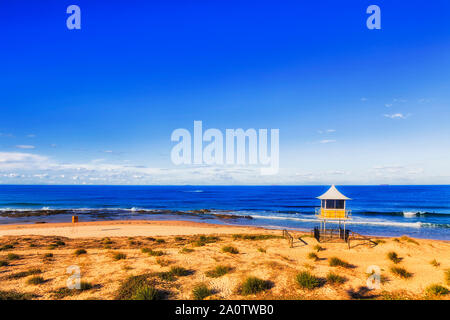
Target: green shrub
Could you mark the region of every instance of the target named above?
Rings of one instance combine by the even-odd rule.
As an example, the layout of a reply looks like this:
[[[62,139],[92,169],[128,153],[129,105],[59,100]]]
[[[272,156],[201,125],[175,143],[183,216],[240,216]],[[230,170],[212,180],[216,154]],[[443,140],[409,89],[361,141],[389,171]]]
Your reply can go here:
[[[180,250],[180,253],[186,254],[184,253],[190,253],[194,251],[193,249],[189,248],[183,248]]]
[[[234,254],[238,254],[239,253],[238,249],[232,246],[224,246],[222,249],[223,252]]]
[[[406,236],[402,236],[400,239],[404,241],[406,241],[417,245],[421,245],[418,242],[413,239]]]
[[[270,282],[254,277],[249,277],[242,283],[240,293],[243,295],[257,294],[256,293],[272,288]]]
[[[308,255],[308,258],[313,260],[315,261],[319,260],[319,259],[318,255],[314,252],[310,252]]]
[[[145,285],[138,288],[137,289],[133,295],[131,299],[134,300],[159,300],[161,295],[160,291],[155,288],[152,286]]]
[[[44,253],[44,258],[52,258],[53,257],[53,253],[46,253],[45,255]]]
[[[394,266],[390,268],[391,273],[392,273],[397,276],[404,279],[411,278],[412,276],[412,274],[408,272],[405,268],[399,267],[394,267]]]
[[[262,240],[275,239],[282,238],[282,237],[278,235],[264,234],[235,234],[232,236],[234,240],[239,240],[237,239],[246,240]]]
[[[14,246],[10,244],[7,244],[3,245],[1,248],[0,246],[0,251],[12,249],[14,248]]]
[[[220,240],[219,237],[215,236],[206,236],[202,235],[196,240],[192,243],[194,245],[192,246],[200,247],[198,246],[203,246],[209,243],[214,243]]]
[[[1,291],[0,289],[0,300],[30,300],[35,297],[34,296],[34,295],[27,293],[22,293],[12,290],[14,291]]]
[[[309,272],[308,271],[304,271],[299,273],[296,277],[296,281],[301,288],[306,289],[310,289],[308,290],[314,289],[320,286],[321,285],[320,280],[320,279],[316,277]]]
[[[77,256],[84,254],[87,254],[87,251],[84,249],[79,249],[75,250],[74,254]]]
[[[186,240],[182,237],[179,236],[175,237],[175,241],[180,242],[178,241],[182,241]]]
[[[329,265],[333,267],[337,267],[350,268],[353,266],[347,262],[336,257],[331,257],[333,258],[329,258]]]
[[[398,257],[397,253],[393,251],[389,251],[391,252],[388,252],[387,256],[389,260],[390,260],[395,264],[397,264],[401,262],[402,258]]]
[[[108,245],[113,244],[113,241],[108,237],[106,237],[102,239],[102,242],[104,245]]]
[[[168,281],[175,281],[176,279],[175,275],[173,273],[169,272],[160,272],[156,274],[161,280]]]
[[[32,285],[36,285],[41,284],[45,282],[44,278],[40,276],[34,276],[28,279],[27,280],[27,284]]]
[[[25,277],[32,275],[42,274],[41,273],[43,272],[39,269],[35,268],[27,271],[24,271],[8,275],[7,278],[8,279],[17,279]]]
[[[347,280],[345,277],[337,275],[337,274],[330,272],[329,271],[326,278],[329,283],[334,285],[335,284],[342,284],[346,282]]]
[[[266,249],[262,248],[263,247],[259,247],[258,250],[258,251],[262,253],[266,253]]]
[[[142,275],[132,276],[123,281],[120,286],[116,293],[115,299],[120,300],[129,300],[133,298],[139,289],[143,287],[149,286],[151,285],[149,282],[147,273]]]
[[[438,284],[433,284],[426,288],[426,292],[430,295],[437,296],[447,295],[449,292],[449,290],[445,287]]]
[[[163,243],[165,243],[165,240],[163,239],[156,239],[156,242],[160,244]]]
[[[115,254],[114,252],[113,259],[117,261],[118,260],[126,259],[126,254],[120,252],[116,252]]]
[[[445,272],[445,280],[448,286],[449,284],[450,286],[450,269],[447,269]]]
[[[19,260],[21,257],[18,255],[14,253],[9,253],[7,256],[7,260],[11,260],[9,261],[15,260]]]
[[[434,259],[429,263],[433,266],[436,267],[436,268],[440,266],[440,263],[435,259]]]
[[[83,281],[80,282],[80,286],[79,290],[83,291],[92,289],[94,287],[91,283]]]
[[[5,260],[0,260],[0,267],[8,266],[9,264],[9,262]]]
[[[326,249],[324,248],[323,247],[319,245],[316,245],[312,248],[318,252],[323,251]]]
[[[212,290],[208,288],[205,284],[198,284],[192,291],[192,295],[195,300],[203,300],[207,297],[211,295],[213,292]]]
[[[232,270],[232,267],[228,266],[221,265],[217,266],[213,269],[206,272],[206,276],[214,278],[217,278],[222,276],[228,273]]]
[[[65,246],[65,242],[61,241],[62,240],[58,240],[54,242],[54,245],[59,246]]]
[[[171,273],[176,276],[186,276],[192,273],[191,272],[191,271],[184,268],[183,267],[173,266],[172,268],[171,266],[170,273]]]
[[[163,251],[161,251],[149,249],[147,253],[151,256],[161,256],[165,254]]]

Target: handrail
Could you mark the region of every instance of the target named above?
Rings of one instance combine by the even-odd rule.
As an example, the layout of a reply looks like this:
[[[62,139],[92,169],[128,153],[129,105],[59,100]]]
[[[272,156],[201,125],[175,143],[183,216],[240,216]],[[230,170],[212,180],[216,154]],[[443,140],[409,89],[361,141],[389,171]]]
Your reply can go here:
[[[286,229],[283,229],[283,237],[287,238],[288,242],[289,240],[290,248],[294,247],[293,246],[293,236],[290,234],[289,233]]]

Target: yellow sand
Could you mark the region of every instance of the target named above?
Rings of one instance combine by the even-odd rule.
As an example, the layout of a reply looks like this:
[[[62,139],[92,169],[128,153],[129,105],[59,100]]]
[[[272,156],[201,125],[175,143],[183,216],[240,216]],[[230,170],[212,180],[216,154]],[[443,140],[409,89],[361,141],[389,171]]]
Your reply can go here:
[[[281,231],[242,227],[226,226],[179,221],[102,221],[76,224],[56,224],[9,226],[0,226],[0,246],[11,243],[15,248],[0,251],[0,260],[6,260],[8,252],[21,255],[21,260],[11,260],[9,266],[0,267],[0,290],[35,294],[37,299],[54,299],[52,292],[66,285],[68,266],[80,266],[83,280],[94,284],[95,288],[64,298],[69,299],[114,299],[121,283],[130,276],[169,270],[173,266],[181,266],[192,271],[191,275],[179,277],[173,282],[158,281],[157,288],[170,291],[169,299],[192,299],[192,288],[201,283],[205,283],[216,292],[211,298],[220,299],[348,299],[361,297],[370,298],[403,298],[418,299],[435,297],[425,296],[427,287],[432,284],[446,285],[445,270],[450,268],[450,243],[446,241],[411,239],[383,239],[383,243],[373,246],[360,242],[353,242],[351,250],[344,243],[321,243],[324,251],[316,252],[319,257],[318,261],[311,260],[308,255],[318,243],[313,237],[298,238],[305,233],[291,233],[295,236],[294,248],[290,248],[287,241],[282,238],[263,240],[234,240],[231,234],[266,234],[281,235]],[[297,274],[305,269],[324,280],[330,271],[348,278],[341,286],[328,283],[314,290],[301,289],[294,280]],[[241,296],[238,291],[239,286],[247,276],[254,276],[272,282],[273,288],[257,295]],[[388,280],[377,289],[367,291],[367,271],[369,266],[377,266]],[[40,268],[45,282],[38,285],[27,284],[28,277],[11,279],[7,276],[32,268]],[[388,251],[395,251],[402,260],[397,266],[403,267],[413,275],[410,279],[401,279],[390,273],[390,267],[394,265],[387,257]],[[230,273],[218,278],[206,277],[205,272],[220,264],[234,268]],[[218,235],[219,241],[196,247],[192,243],[200,235]],[[352,264],[353,268],[330,267],[327,259],[335,256]],[[140,252],[143,247],[165,251],[165,256],[156,257]],[[230,244],[239,250],[238,254],[224,253],[221,248]],[[48,246],[56,240],[55,235],[66,244],[51,250]],[[115,261],[112,256],[116,252],[126,253],[126,259]],[[75,256],[74,251],[78,248],[87,249],[87,254]],[[108,236],[113,243],[107,246],[101,240]],[[181,248],[190,248],[195,251],[188,253],[180,253]],[[44,253],[53,253],[53,258],[44,260]],[[158,243],[148,237],[164,239],[165,243]],[[430,262],[435,258],[440,265],[434,267]],[[36,247],[29,247],[32,242]],[[440,298],[448,299],[449,295]]]

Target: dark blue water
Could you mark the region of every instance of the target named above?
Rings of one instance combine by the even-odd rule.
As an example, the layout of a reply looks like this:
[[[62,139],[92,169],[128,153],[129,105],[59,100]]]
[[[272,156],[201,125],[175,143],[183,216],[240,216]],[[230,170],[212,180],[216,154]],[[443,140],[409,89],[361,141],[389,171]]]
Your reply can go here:
[[[0,224],[11,223],[22,223],[70,221],[70,216],[75,213],[79,215],[81,220],[130,219],[178,219],[230,224],[250,225],[307,230],[318,224],[314,214],[315,208],[320,205],[316,197],[327,190],[329,186],[22,186],[0,185]],[[450,240],[450,186],[338,186],[339,191],[354,200],[347,202],[347,207],[352,210],[352,219],[349,223],[350,230],[363,234],[371,235],[394,236],[407,235],[415,237]],[[213,213],[249,216],[254,218],[218,219]],[[211,213],[201,214],[190,214],[188,210],[209,209]],[[414,216],[406,216],[404,212],[414,212]]]

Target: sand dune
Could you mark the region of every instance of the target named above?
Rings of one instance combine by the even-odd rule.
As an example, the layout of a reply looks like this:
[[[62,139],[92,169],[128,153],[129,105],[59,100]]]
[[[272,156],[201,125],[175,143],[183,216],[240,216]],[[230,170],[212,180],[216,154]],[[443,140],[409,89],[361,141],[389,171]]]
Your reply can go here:
[[[323,250],[317,251],[317,241],[304,233],[294,232],[294,247],[290,248],[286,239],[281,237],[281,231],[253,228],[215,225],[178,221],[107,221],[82,223],[75,226],[68,224],[0,226],[1,244],[0,259],[8,263],[0,268],[0,292],[32,293],[34,299],[119,299],[122,285],[130,276],[143,276],[152,286],[165,293],[164,297],[170,299],[193,299],[193,287],[201,283],[213,290],[208,298],[221,299],[349,299],[364,298],[387,299],[418,299],[431,298],[448,299],[450,295],[438,296],[427,294],[427,287],[433,284],[448,286],[445,273],[450,267],[450,243],[445,241],[402,238],[392,238],[378,239],[378,245],[374,246],[363,242],[353,242],[350,250],[344,243],[320,243]],[[80,268],[83,280],[94,286],[84,291],[75,290],[68,293],[64,289],[69,275],[66,269],[72,265]],[[238,290],[248,276],[255,276],[270,283],[267,289],[256,294],[244,295]],[[313,289],[302,289],[296,281],[297,273],[307,271],[320,280],[320,285]],[[369,268],[379,268],[383,280],[378,289],[368,290],[367,281]],[[187,275],[177,275],[168,280],[160,275],[162,271],[167,276],[173,266],[181,266],[189,271]],[[217,278],[208,276],[208,272],[219,265],[231,267],[229,272]],[[393,266],[405,268],[411,275],[408,279],[400,278],[389,269]],[[345,283],[334,284],[326,278],[330,271],[345,278]],[[34,276],[25,272],[35,268],[35,276],[42,276],[43,283],[34,285],[26,282]],[[350,263],[348,267],[330,266],[329,261],[333,256]],[[401,261],[395,264],[386,256],[392,251],[396,252]],[[222,251],[224,246],[232,246],[239,252],[234,254]],[[149,248],[155,252],[163,252],[161,256],[151,255],[141,248]],[[84,248],[87,254],[74,255],[75,249]],[[240,237],[235,234],[264,235],[259,237]],[[7,260],[10,253],[18,254],[19,259]],[[210,235],[209,240],[202,241],[199,235]],[[309,258],[311,252],[316,252],[317,260]],[[117,253],[123,253],[122,259],[117,259]],[[52,257],[44,257],[51,252]]]

